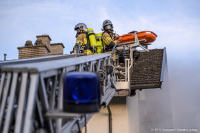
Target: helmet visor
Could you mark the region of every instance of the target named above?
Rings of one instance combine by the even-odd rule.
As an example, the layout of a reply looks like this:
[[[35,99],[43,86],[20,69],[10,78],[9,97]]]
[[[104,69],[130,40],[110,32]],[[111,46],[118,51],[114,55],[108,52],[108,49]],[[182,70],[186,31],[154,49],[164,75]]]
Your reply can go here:
[[[80,33],[80,29],[76,29],[74,30],[78,32],[76,33]]]
[[[111,25],[108,25],[106,26],[105,27],[106,30],[111,30]]]
[[[75,31],[79,30],[79,27],[77,27],[74,29]]]

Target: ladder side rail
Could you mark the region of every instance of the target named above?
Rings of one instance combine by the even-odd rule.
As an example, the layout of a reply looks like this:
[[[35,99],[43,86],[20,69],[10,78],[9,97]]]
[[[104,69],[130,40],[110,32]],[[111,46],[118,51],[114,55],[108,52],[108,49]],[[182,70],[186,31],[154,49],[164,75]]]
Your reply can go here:
[[[1,67],[7,65],[22,64],[30,63],[41,62],[55,60],[65,59],[70,58],[82,56],[86,56],[88,54],[84,53],[79,53],[81,54],[69,54],[63,55],[49,56],[41,57],[33,58],[23,59],[15,60],[0,62],[0,70],[1,68]]]
[[[92,61],[95,61],[99,59],[100,59],[111,56],[110,55],[110,53],[104,53],[102,54],[98,54],[94,55],[84,56],[73,58],[64,59],[51,61],[41,62],[34,63],[30,63],[18,65],[14,65],[2,66],[2,70],[5,71],[9,70],[10,69],[26,68],[32,73],[37,73],[50,70],[55,70],[63,68],[68,66],[72,66],[81,64]]]

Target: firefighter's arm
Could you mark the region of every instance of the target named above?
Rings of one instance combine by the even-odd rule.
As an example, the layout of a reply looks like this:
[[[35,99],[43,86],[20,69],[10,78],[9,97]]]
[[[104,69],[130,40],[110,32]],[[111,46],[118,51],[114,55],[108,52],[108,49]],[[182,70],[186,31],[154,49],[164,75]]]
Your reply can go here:
[[[103,42],[108,46],[113,47],[114,46],[113,43],[114,43],[111,38],[109,34],[108,33],[104,33],[102,37]]]

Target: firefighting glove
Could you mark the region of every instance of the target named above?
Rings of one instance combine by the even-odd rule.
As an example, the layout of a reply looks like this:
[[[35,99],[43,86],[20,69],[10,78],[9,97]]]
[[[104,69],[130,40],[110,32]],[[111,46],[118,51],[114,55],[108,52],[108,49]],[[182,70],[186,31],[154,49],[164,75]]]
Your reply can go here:
[[[109,45],[107,45],[111,48],[113,48],[115,46],[115,42],[111,41]]]

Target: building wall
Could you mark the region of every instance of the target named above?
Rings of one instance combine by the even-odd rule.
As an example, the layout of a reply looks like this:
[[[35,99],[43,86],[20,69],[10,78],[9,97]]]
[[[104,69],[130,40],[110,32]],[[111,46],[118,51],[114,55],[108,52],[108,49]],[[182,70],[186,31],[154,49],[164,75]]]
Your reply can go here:
[[[126,97],[114,97],[111,101],[109,105],[111,110],[112,116],[112,132],[115,133],[127,133],[129,132],[128,123],[128,119],[126,103]],[[108,112],[107,108],[102,107],[99,113],[94,114],[94,115],[88,123],[87,126],[87,133],[109,133],[109,123],[108,118],[109,120]],[[82,132],[85,133],[84,129],[83,128]]]
[[[19,53],[19,57],[17,58],[21,59],[32,58],[38,57],[49,56],[50,54],[47,48],[45,47],[47,46],[42,45],[44,46],[40,45],[42,46],[37,46],[23,47],[18,47]]]
[[[49,35],[39,35],[41,36],[37,36],[36,35],[37,39],[34,46],[33,47],[32,41],[28,40],[27,42],[26,40],[25,47],[18,47],[19,53],[19,59],[33,58],[46,56],[53,55],[62,55],[63,53],[63,51],[64,45],[61,43],[50,44],[51,38],[50,39]]]

